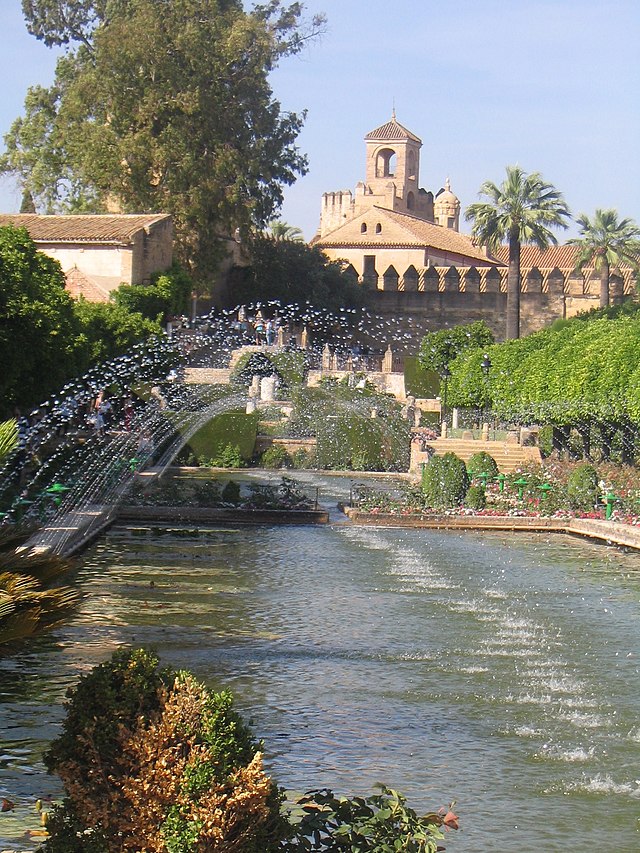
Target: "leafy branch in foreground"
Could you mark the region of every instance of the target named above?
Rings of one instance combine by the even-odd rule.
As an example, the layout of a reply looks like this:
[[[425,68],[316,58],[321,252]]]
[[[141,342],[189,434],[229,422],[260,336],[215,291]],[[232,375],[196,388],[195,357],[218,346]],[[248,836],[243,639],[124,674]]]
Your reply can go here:
[[[452,811],[418,817],[400,794],[383,786],[381,793],[367,798],[340,798],[327,790],[308,793],[292,806],[283,807],[284,795],[262,768],[262,748],[233,707],[231,693],[213,693],[187,673],[160,669],[157,657],[151,651],[120,649],[106,662],[96,667],[68,692],[69,701],[61,735],[52,744],[45,758],[48,768],[62,776],[68,799],[54,809],[48,825],[51,835],[42,848],[47,853],[117,853],[144,850],[150,853],[301,853],[305,851],[354,851],[360,853],[404,850],[419,853],[435,853],[442,828],[457,828],[457,819]]]

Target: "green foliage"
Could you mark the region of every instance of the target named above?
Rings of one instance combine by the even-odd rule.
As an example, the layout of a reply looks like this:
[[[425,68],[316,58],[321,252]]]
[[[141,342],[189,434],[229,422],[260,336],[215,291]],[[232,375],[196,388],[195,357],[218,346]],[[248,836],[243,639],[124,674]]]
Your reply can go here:
[[[440,509],[458,506],[463,502],[469,486],[469,479],[465,463],[453,453],[447,453],[442,456],[434,455],[424,467],[422,477],[422,488],[427,506]]]
[[[0,422],[0,467],[4,461],[16,448],[18,444],[18,431],[16,419]]]
[[[544,330],[520,339],[493,346],[489,351],[492,367],[488,378],[483,377],[480,367],[481,353],[477,351],[462,354],[451,366],[450,399],[453,406],[485,405],[490,399],[495,415],[505,421],[559,426],[598,423],[621,425],[626,421],[640,425],[640,315],[621,313],[614,319],[598,316],[588,319],[576,319],[556,330]]]
[[[198,459],[202,458],[206,460],[227,458],[231,455],[227,449],[230,445],[237,448],[243,464],[231,467],[240,467],[252,457],[256,439],[259,415],[255,413],[248,415],[243,412],[234,412],[230,411],[217,415],[190,437],[187,443],[193,453]]]
[[[553,450],[553,426],[544,426],[539,429],[538,436],[538,446],[543,457],[546,458],[550,456]]]
[[[519,339],[520,315],[520,247],[522,243],[535,245],[542,249],[558,242],[550,229],[557,227],[566,228],[570,213],[561,193],[544,181],[539,172],[527,174],[518,166],[507,166],[505,181],[500,186],[488,180],[482,184],[479,192],[489,200],[472,204],[465,213],[466,219],[473,221],[472,235],[491,251],[496,251],[505,240],[509,246],[509,267],[507,285],[507,310],[506,339]]]
[[[427,369],[423,367],[419,358],[415,356],[407,356],[404,360],[404,373],[405,389],[407,396],[411,395],[417,398],[422,398],[426,399],[433,398],[439,393],[440,383],[440,378],[435,370]]]
[[[408,422],[402,416],[400,406],[391,398],[378,392],[371,386],[351,388],[348,382],[328,381],[318,387],[297,389],[292,395],[294,409],[286,427],[287,435],[294,437],[317,437],[316,464],[318,468],[341,470],[349,469],[366,470],[407,470],[409,462],[410,435]]]
[[[0,169],[16,174],[38,203],[47,209],[102,210],[115,198],[125,211],[155,210],[173,214],[179,255],[201,288],[210,282],[226,245],[220,236],[269,222],[282,202],[282,188],[306,171],[306,159],[295,146],[305,116],[283,111],[271,91],[269,76],[282,57],[299,52],[324,27],[321,15],[305,23],[301,4],[284,5],[278,0],[245,11],[240,0],[190,0],[118,2],[99,0],[25,0],[24,8],[31,31],[48,44],[69,43],[67,51],[58,61],[55,81],[51,89],[29,89],[25,103],[25,116],[15,121],[8,135]]]
[[[288,467],[290,462],[289,455],[284,447],[280,445],[273,444],[264,451],[260,457],[260,466],[264,468],[277,468]]]
[[[169,270],[155,274],[150,285],[130,285],[122,284],[112,295],[115,304],[130,313],[138,313],[150,320],[166,322],[168,317],[179,315],[187,311],[189,303],[190,295],[193,289],[193,283],[187,272],[175,262]]]
[[[60,264],[37,250],[26,230],[8,226],[0,228],[0,365],[0,412],[15,405],[30,406],[44,399],[52,388],[59,387],[78,370],[82,363],[78,325],[72,300],[65,290],[65,281]]]
[[[305,448],[298,448],[291,456],[291,462],[293,469],[302,470],[312,469],[316,467],[316,456],[315,452],[306,450]]]
[[[495,478],[499,472],[497,464],[495,460],[490,454],[485,451],[480,451],[473,454],[469,459],[467,463],[467,469],[469,473],[476,476],[480,474],[487,474],[491,478]]]
[[[588,267],[592,267],[600,273],[601,283],[600,307],[608,307],[610,292],[610,274],[612,269],[627,263],[637,270],[640,251],[640,228],[630,219],[619,220],[617,211],[610,209],[596,209],[593,219],[582,213],[576,220],[580,230],[580,237],[568,241],[578,247],[576,269],[583,270]]]
[[[81,333],[85,341],[85,360],[87,364],[105,360],[125,353],[128,349],[141,340],[159,334],[162,330],[158,322],[146,318],[140,313],[132,313],[123,305],[118,304],[89,302],[81,298],[74,303],[74,312],[79,322]]]
[[[469,349],[486,349],[494,343],[494,335],[483,320],[466,325],[460,325],[429,333],[423,337],[420,347],[419,362],[424,370],[431,370],[440,375],[444,368],[448,368],[455,358],[463,352]]]
[[[451,811],[446,815],[431,814],[419,817],[415,811],[406,805],[406,798],[399,793],[381,785],[381,793],[367,797],[338,797],[328,789],[310,792],[297,801],[298,810],[301,814],[301,820],[295,826],[295,835],[282,848],[287,853],[302,853],[306,851],[322,851],[326,853],[338,853],[342,851],[356,851],[360,853],[394,853],[398,851],[412,851],[416,853],[437,853],[439,839],[443,838],[440,828],[444,823],[451,828],[457,828],[457,818]]]
[[[344,308],[359,308],[367,304],[367,292],[346,272],[341,262],[329,261],[320,249],[292,240],[281,240],[257,234],[250,245],[251,266],[238,271],[238,276],[229,295],[231,305],[260,301],[279,300],[285,304],[298,302],[304,304],[307,300],[316,308],[328,310],[337,314]]]
[[[572,509],[584,510],[588,510],[597,505],[600,492],[598,474],[595,468],[589,464],[584,464],[577,467],[570,473],[567,482],[567,495],[569,504]]]
[[[71,617],[78,600],[78,593],[69,587],[59,586],[60,579],[71,570],[72,564],[69,560],[46,552],[39,553],[21,548],[29,532],[8,526],[4,526],[0,532],[0,647],[31,637],[56,627]]]
[[[193,488],[193,497],[196,504],[204,507],[219,506],[222,500],[220,484],[213,480],[208,479],[196,482]],[[181,503],[185,500],[183,498]]]
[[[49,767],[61,774],[69,795],[63,806],[55,810],[45,851],[78,850],[77,838],[87,839],[86,849],[101,853],[123,849],[167,850],[183,853],[215,848],[235,853],[267,853],[275,850],[287,827],[280,815],[281,795],[262,769],[260,746],[234,708],[230,693],[211,693],[188,674],[159,669],[157,657],[143,650],[118,650],[109,661],[98,666],[71,691],[62,733],[45,756]]]
[[[484,486],[477,484],[471,484],[468,489],[464,501],[464,505],[470,509],[477,510],[483,510],[486,506],[486,494]]]
[[[234,468],[240,468],[245,467],[246,462],[241,453],[239,445],[228,443],[219,450],[218,454],[210,458],[202,456],[198,458],[198,462],[199,466],[204,467]]]
[[[159,691],[171,682],[169,671],[159,669],[159,660],[154,653],[140,649],[136,650],[123,648],[117,650],[110,660],[94,668],[89,674],[82,676],[76,686],[67,691],[66,715],[61,733],[52,743],[43,760],[51,773],[60,765],[71,763],[78,769],[78,782],[98,797],[104,796],[103,786],[109,781],[95,776],[87,752],[86,738],[89,733],[98,758],[107,765],[113,766],[117,761],[119,750],[118,737],[121,727],[132,728],[140,715],[147,716],[160,708]]]

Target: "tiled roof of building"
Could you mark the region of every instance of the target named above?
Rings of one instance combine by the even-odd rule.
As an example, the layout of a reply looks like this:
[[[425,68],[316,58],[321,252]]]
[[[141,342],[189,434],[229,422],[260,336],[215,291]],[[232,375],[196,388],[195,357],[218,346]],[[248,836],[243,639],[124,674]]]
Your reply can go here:
[[[100,286],[97,282],[76,267],[65,273],[66,284],[65,288],[69,295],[76,299],[82,296],[89,302],[104,302],[108,300],[109,296],[109,291]]]
[[[493,259],[485,255],[481,248],[474,244],[469,236],[404,213],[373,206],[370,210],[314,241],[314,245],[332,247],[391,247],[432,248],[441,252],[456,255],[486,264],[491,263]],[[361,228],[364,222],[367,226],[367,233],[362,233]],[[377,224],[381,225],[381,232],[375,233]]]
[[[377,128],[366,135],[365,140],[393,141],[400,140],[410,140],[421,143],[421,139],[397,122],[394,111],[391,121]]]
[[[563,244],[565,245],[551,246],[543,250],[531,245],[521,245],[521,268],[551,269],[558,268],[564,270],[571,270],[575,269],[579,247],[575,245]],[[509,251],[507,245],[503,245],[495,252],[495,256],[507,264]],[[621,269],[632,269],[630,264],[622,264]]]
[[[556,267],[560,269],[571,269],[575,268],[578,251],[578,246],[564,244],[566,245],[551,246],[544,250],[532,245],[521,245],[521,268],[527,268],[536,267],[540,269],[552,269]],[[508,260],[509,250],[506,244],[495,251],[495,256],[506,264]]]
[[[109,215],[49,215],[27,214],[0,214],[0,226],[12,225],[16,227],[25,227],[35,243],[98,243],[127,244],[131,242],[135,234],[142,229],[147,229],[158,221],[170,218],[168,214],[139,215],[135,214]]]

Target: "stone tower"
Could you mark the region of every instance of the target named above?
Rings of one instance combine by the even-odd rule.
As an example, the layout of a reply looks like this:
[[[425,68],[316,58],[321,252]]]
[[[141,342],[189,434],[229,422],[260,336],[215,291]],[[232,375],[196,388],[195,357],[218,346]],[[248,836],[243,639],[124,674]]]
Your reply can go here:
[[[394,110],[389,121],[365,135],[366,155],[365,180],[358,183],[353,194],[349,189],[325,193],[322,200],[320,238],[375,206],[412,216],[430,222],[434,222],[433,194],[420,187],[420,152],[422,140],[398,122]]]
[[[459,199],[452,193],[449,178],[447,178],[444,189],[437,193],[434,203],[434,218],[436,223],[444,227],[459,231],[460,203]]]

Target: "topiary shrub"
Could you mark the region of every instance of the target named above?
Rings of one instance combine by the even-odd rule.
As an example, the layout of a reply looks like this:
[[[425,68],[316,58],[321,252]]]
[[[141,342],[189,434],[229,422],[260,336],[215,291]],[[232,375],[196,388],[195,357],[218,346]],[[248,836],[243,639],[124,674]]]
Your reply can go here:
[[[567,481],[567,495],[569,504],[572,509],[583,510],[588,510],[592,508],[597,504],[600,492],[598,482],[598,475],[596,469],[591,464],[583,464],[575,468],[570,474]]]
[[[471,485],[468,489],[464,501],[465,506],[470,509],[477,510],[483,510],[486,506],[486,495],[484,487],[481,485]]]
[[[260,458],[260,466],[264,468],[276,468],[288,467],[290,463],[290,458],[285,448],[281,445],[276,445],[274,444],[267,448],[262,454]]]
[[[499,470],[496,461],[490,454],[484,451],[479,451],[471,456],[467,463],[467,471],[474,476],[481,474],[487,474],[491,478],[498,476]]]
[[[465,464],[460,458],[453,453],[447,453],[442,456],[434,455],[423,470],[422,481],[422,488],[427,506],[435,508],[446,508],[460,505],[463,501],[469,486],[469,478]]]
[[[208,850],[229,853],[270,853],[277,850],[288,826],[280,815],[281,795],[262,767],[261,747],[233,708],[230,693],[213,694],[187,674],[158,669],[157,657],[142,650],[120,650],[106,663],[94,668],[71,692],[62,734],[53,744],[46,757],[47,767],[61,776],[69,797],[55,810],[48,826],[51,835],[42,849],[51,853],[109,853],[127,850],[144,850],[150,853]]]

